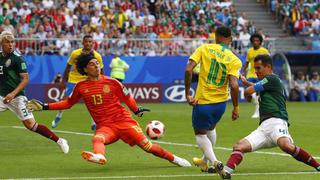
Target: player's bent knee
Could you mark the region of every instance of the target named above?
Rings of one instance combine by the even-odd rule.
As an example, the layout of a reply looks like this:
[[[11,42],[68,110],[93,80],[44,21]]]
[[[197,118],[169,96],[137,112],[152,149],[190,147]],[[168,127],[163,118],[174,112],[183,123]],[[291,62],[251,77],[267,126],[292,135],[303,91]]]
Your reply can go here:
[[[280,144],[282,145],[279,144],[280,149],[285,152],[289,154],[293,154],[295,151],[295,145],[291,144],[293,143],[287,142],[285,143]]]
[[[243,153],[248,152],[250,152],[252,148],[251,149],[251,144],[245,139],[243,139],[241,140],[233,146],[233,151],[239,151]]]
[[[104,135],[100,134],[95,134],[97,135],[94,135],[92,139],[92,143],[103,143],[104,144],[106,140]]]
[[[28,120],[24,120],[23,123],[26,128],[32,131],[36,131],[38,124],[34,119],[26,119]]]

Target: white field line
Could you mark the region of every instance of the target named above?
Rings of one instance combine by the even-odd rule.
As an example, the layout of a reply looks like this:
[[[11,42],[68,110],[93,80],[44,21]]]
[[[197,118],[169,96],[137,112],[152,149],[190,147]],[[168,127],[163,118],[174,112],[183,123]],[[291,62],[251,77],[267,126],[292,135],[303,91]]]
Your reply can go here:
[[[186,174],[166,175],[156,175],[136,176],[108,176],[102,177],[104,176],[94,177],[61,177],[41,178],[22,178],[12,179],[14,178],[8,179],[0,179],[3,180],[63,180],[82,179],[133,179],[152,178],[176,178],[195,177],[218,176],[215,174],[208,174],[205,173],[201,174]],[[232,175],[235,176],[261,176],[280,175],[296,175],[315,174],[319,174],[319,172],[272,172],[268,173],[237,173]]]
[[[176,146],[193,147],[198,147],[198,146],[194,144],[190,144],[178,143],[168,142],[156,140],[153,140],[151,141],[159,144],[163,144]],[[272,152],[260,151],[256,151],[251,153],[260,154],[269,155],[280,156],[284,156],[291,157],[291,155],[283,153]],[[72,134],[86,136],[91,136],[94,134],[90,133],[85,133],[69,131],[57,130],[52,130],[55,132],[67,134]],[[0,126],[0,128],[12,128],[21,129],[25,129],[25,127],[21,126]],[[215,149],[230,151],[232,151],[232,148],[220,147],[215,147]],[[315,159],[320,159],[320,157],[318,157],[314,156]]]

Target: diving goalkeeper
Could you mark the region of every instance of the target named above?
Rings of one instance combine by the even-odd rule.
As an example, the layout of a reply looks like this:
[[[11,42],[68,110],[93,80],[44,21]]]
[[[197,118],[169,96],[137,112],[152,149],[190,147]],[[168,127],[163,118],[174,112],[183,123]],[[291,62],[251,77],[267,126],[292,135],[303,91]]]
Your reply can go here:
[[[105,146],[113,143],[120,139],[131,146],[137,145],[142,149],[159,157],[165,159],[178,166],[187,167],[192,165],[186,160],[172,154],[172,153],[165,150],[160,146],[156,144],[152,144],[146,137],[137,122],[132,117],[129,111],[124,108],[119,101],[123,101],[137,116],[141,117],[145,111],[151,111],[148,109],[138,107],[134,99],[129,94],[126,88],[118,81],[109,77],[101,75],[99,63],[93,54],[82,54],[77,59],[77,64],[78,72],[89,77],[85,80],[77,83],[73,91],[72,95],[65,100],[54,103],[45,104],[36,100],[29,101],[27,105],[28,109],[32,111],[47,110],[61,110],[70,108],[82,98],[83,98],[88,110],[89,111],[97,126],[97,128],[92,140],[93,148],[93,152],[85,151],[82,152],[82,157],[89,162],[97,163],[102,165],[106,163],[105,152]]]

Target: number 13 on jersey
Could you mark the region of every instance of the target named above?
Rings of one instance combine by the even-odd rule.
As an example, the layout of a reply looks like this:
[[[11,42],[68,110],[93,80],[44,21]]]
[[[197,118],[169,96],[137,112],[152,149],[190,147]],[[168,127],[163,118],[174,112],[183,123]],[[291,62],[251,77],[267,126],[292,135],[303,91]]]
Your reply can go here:
[[[98,105],[102,104],[103,101],[102,96],[101,94],[94,94],[96,95],[92,95],[91,94],[94,105]]]

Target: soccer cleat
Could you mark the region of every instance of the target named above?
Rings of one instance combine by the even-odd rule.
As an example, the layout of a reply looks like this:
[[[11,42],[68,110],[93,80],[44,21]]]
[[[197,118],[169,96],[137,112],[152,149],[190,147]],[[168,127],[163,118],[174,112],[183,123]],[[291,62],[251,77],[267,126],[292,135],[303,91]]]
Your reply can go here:
[[[86,160],[90,162],[91,162],[103,165],[106,163],[106,159],[104,155],[100,154],[96,154],[88,151],[82,151],[81,156]]]
[[[223,163],[219,161],[215,161],[214,164],[213,164],[216,171],[222,179],[231,179],[231,173],[230,173],[224,169],[224,167]]]
[[[320,172],[320,166],[315,169],[319,172]]]
[[[208,166],[208,163],[206,163],[200,158],[194,157],[192,160],[195,166],[200,167],[201,171],[204,172],[212,173],[216,173],[215,169],[212,167]]]
[[[190,167],[191,165],[187,160],[174,155],[174,160],[170,162],[178,166],[183,167]]]
[[[69,146],[67,140],[63,139],[64,138],[59,138],[57,142],[57,143],[62,151],[63,153],[67,154],[69,151]]]
[[[51,126],[53,128],[57,127],[59,122],[60,122],[61,118],[62,117],[56,116],[54,120],[52,121]]]
[[[259,112],[255,112],[251,117],[252,118],[259,118]]]

